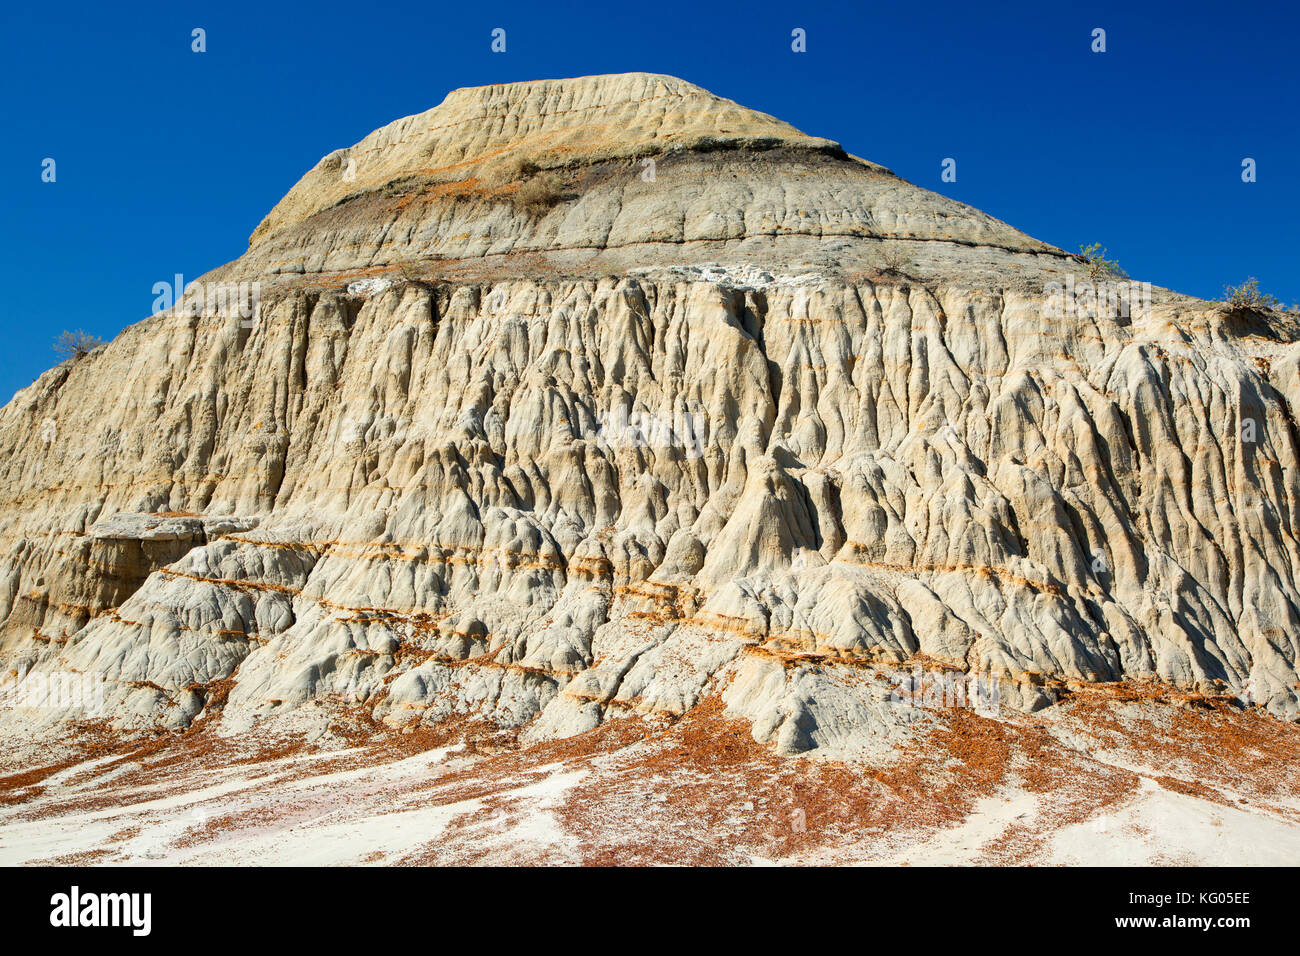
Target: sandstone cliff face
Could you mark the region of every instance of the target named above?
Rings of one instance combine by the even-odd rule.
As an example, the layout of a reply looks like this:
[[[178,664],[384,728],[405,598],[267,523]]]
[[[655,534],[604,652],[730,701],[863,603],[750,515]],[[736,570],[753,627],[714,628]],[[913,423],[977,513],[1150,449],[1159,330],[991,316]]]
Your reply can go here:
[[[1300,620],[1296,404],[1300,399],[1299,331],[1286,315],[1233,312],[1160,290],[1132,314],[1047,314],[1044,289],[1082,275],[1082,263],[975,210],[905,183],[887,170],[674,78],[637,74],[459,90],[432,111],[394,123],[319,162],[255,230],[248,253],[204,281],[262,284],[255,322],[189,301],[129,328],[101,351],[49,371],[0,411],[0,662],[11,674],[75,671],[107,678],[106,714],[120,727],[179,726],[216,714],[231,733],[311,701],[363,708],[394,726],[470,713],[539,737],[574,734],[615,715],[680,716],[714,693],[783,751],[850,752],[926,716],[890,693],[913,664],[996,678],[1004,705],[1033,710],[1073,684],[1141,679],[1236,696],[1296,717]]]

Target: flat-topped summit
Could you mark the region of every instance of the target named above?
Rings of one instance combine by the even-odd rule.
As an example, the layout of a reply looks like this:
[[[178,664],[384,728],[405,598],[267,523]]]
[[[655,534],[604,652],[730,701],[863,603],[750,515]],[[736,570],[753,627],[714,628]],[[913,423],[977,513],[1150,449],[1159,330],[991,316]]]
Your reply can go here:
[[[251,243],[291,221],[301,219],[351,195],[411,176],[433,177],[448,182],[465,182],[516,156],[548,168],[709,146],[782,145],[819,149],[837,149],[839,144],[809,136],[773,117],[741,106],[679,78],[643,72],[502,84],[453,90],[439,106],[381,127],[355,145],[329,153],[290,190],[254,233]]]

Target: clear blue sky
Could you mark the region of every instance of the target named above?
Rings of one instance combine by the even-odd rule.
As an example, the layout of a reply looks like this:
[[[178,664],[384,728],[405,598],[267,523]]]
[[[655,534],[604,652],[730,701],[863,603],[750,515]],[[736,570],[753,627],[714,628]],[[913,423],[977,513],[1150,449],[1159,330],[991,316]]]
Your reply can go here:
[[[435,106],[453,88],[498,82],[640,70],[677,75],[888,166],[909,180],[971,204],[1067,250],[1100,240],[1134,277],[1209,298],[1251,275],[1287,303],[1300,301],[1300,131],[1300,68],[1294,51],[1300,18],[1295,4],[972,2],[730,3],[629,0],[570,7],[561,3],[255,3],[16,2],[1,13],[4,148],[0,153],[0,273],[3,277],[0,401],[56,362],[49,345],[61,329],[82,327],[107,339],[151,312],[153,284],[182,272],[188,281],[241,254],[261,217],[318,158],[403,115]],[[507,29],[507,53],[490,52],[490,31]],[[206,29],[207,53],[191,53],[191,29]],[[957,159],[957,182],[939,180],[944,157]],[[791,30],[807,30],[807,53],[791,52]],[[1107,30],[1107,53],[1090,52],[1095,27]],[[1240,181],[1244,157],[1257,160],[1257,182]],[[45,157],[57,162],[57,182],[40,181]]]

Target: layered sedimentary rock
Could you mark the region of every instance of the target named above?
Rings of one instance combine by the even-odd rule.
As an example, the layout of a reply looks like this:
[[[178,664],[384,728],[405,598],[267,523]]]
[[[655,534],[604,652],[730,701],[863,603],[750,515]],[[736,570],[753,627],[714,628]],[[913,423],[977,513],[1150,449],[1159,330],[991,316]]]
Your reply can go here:
[[[1053,307],[1052,291],[1084,279],[1082,261],[780,122],[670,77],[632,74],[468,89],[320,160],[255,229],[246,255],[206,276],[196,295],[129,328],[101,350],[48,371],[0,411],[0,662],[10,675],[60,671],[104,678],[106,716],[120,727],[181,727],[210,716],[232,732],[315,700],[362,708],[392,726],[469,714],[540,737],[573,734],[627,713],[671,719],[716,693],[782,751],[854,751],[925,716],[896,690],[915,666],[994,681],[1003,705],[1033,710],[1076,684],[1149,679],[1297,715],[1300,527],[1294,402],[1300,401],[1300,333],[1292,315],[1229,309],[1157,289],[1133,310]],[[253,318],[208,306],[203,288],[257,283],[261,301]]]

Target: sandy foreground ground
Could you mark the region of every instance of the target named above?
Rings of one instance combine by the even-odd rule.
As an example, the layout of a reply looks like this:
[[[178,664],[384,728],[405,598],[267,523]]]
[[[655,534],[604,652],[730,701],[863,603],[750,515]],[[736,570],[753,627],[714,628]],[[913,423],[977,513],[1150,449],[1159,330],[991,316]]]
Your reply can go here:
[[[727,718],[713,700],[674,723],[657,725],[629,716],[572,739],[522,747],[515,735],[467,722],[400,733],[378,727],[358,713],[304,707],[293,722],[235,737],[208,726],[183,734],[125,741],[89,725],[69,739],[8,741],[0,763],[0,864],[626,864],[1300,864],[1300,727],[1216,700],[1175,699],[1126,686],[1079,693],[1040,713],[993,719],[960,710],[940,711],[937,725],[883,760],[841,762],[815,757],[784,758],[753,742],[747,723]]]

